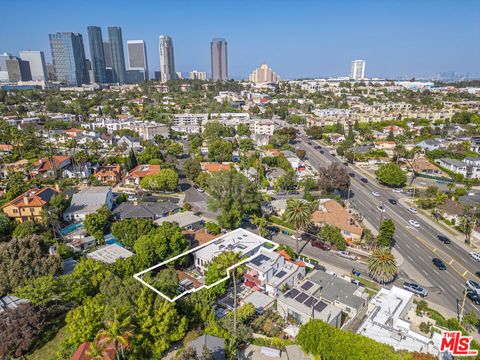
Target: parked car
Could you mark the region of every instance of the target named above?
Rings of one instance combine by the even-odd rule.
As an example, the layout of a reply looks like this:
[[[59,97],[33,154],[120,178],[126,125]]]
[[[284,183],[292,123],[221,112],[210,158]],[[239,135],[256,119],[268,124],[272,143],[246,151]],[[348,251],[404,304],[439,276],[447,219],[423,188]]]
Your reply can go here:
[[[133,201],[131,202],[136,201],[139,199],[137,197],[133,195],[129,195],[127,198],[128,201]]]
[[[351,172],[347,174],[349,175],[349,176],[353,178],[354,176],[355,178],[355,173]]]
[[[361,276],[361,272],[358,271],[354,269],[352,269],[352,274],[356,276]]]
[[[386,212],[386,210],[384,206],[380,205],[378,205],[377,208],[378,211],[384,213]]]
[[[415,208],[411,207],[407,209],[409,210],[408,211],[412,213],[413,214],[417,214],[418,212]]]
[[[388,199],[389,203],[393,205],[396,205],[397,203],[398,202],[394,199]]]
[[[420,223],[418,221],[411,219],[409,220],[409,224],[416,228],[419,228],[420,227]]]
[[[356,256],[352,255],[347,251],[338,251],[338,253],[337,254],[342,257],[346,258],[350,260],[356,260]]]
[[[274,232],[275,233],[281,232],[280,231],[279,227],[275,226],[269,226],[268,225],[267,230]]]
[[[480,253],[476,252],[470,252],[470,255],[474,260],[479,261],[480,261]]]
[[[322,154],[324,154],[324,151],[322,150],[318,151]]]
[[[292,237],[291,238],[295,240],[302,240],[302,238],[301,234],[297,237],[298,236],[294,234],[290,236]]]
[[[405,282],[403,285],[403,288],[414,293],[423,297],[425,297],[428,295],[428,291],[419,285],[418,284]]]
[[[480,292],[480,284],[475,281],[471,280],[467,280],[466,283],[467,288],[471,289],[471,290],[476,292],[478,295]]]
[[[446,270],[446,266],[441,259],[437,258],[433,258],[432,261],[435,266],[440,270]]]
[[[357,285],[357,286],[361,286],[361,285],[360,281],[355,279],[351,279],[351,283]]]
[[[468,289],[467,292],[467,296],[471,301],[477,305],[480,305],[480,295],[476,292],[472,290]]]
[[[442,235],[438,235],[438,239],[444,243],[445,244],[450,244],[451,242],[449,238],[447,237]]]
[[[478,277],[480,277],[480,271],[476,271],[478,272],[475,272],[475,275]]]
[[[380,197],[380,193],[376,191],[372,191],[371,194],[376,197]]]
[[[312,246],[313,246],[325,251],[329,251],[331,250],[331,246],[328,244],[320,240],[319,240],[316,239],[311,241]]]
[[[392,191],[395,193],[401,193],[404,191],[400,188],[394,188]]]
[[[368,183],[368,179],[366,178],[361,178],[361,181],[364,183]]]

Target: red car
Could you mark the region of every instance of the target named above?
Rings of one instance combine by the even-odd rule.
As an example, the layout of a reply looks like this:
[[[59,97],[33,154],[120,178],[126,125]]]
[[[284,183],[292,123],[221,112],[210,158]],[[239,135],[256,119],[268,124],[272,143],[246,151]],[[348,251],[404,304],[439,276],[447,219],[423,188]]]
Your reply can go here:
[[[328,244],[320,240],[312,240],[311,242],[312,246],[319,248],[323,250],[327,251],[331,250],[331,246]]]

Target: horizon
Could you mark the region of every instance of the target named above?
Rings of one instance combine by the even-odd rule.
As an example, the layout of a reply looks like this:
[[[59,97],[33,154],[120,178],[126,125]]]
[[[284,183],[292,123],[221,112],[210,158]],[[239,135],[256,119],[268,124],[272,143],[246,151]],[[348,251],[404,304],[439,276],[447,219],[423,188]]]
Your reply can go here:
[[[480,14],[480,3],[469,0],[461,1],[461,6],[448,1],[425,1],[419,4],[409,0],[398,3],[384,3],[378,0],[357,2],[350,0],[334,4],[323,2],[311,4],[307,1],[289,2],[268,0],[258,3],[249,0],[239,3],[212,1],[197,2],[187,1],[132,5],[125,1],[110,0],[99,3],[89,0],[79,3],[66,4],[57,0],[39,3],[32,0],[3,5],[6,14],[22,14],[22,25],[18,26],[13,16],[6,19],[0,24],[0,53],[7,52],[17,56],[20,50],[39,50],[44,52],[47,62],[51,63],[51,53],[47,34],[57,32],[77,32],[82,34],[86,55],[90,59],[87,26],[98,26],[102,28],[103,41],[108,41],[107,26],[120,26],[122,31],[126,62],[127,56],[126,45],[128,40],[145,40],[151,74],[159,70],[158,40],[160,35],[172,36],[175,55],[175,69],[185,74],[193,70],[210,72],[210,41],[215,38],[225,38],[228,44],[229,78],[243,79],[264,62],[283,79],[349,76],[351,60],[366,59],[366,78],[433,78],[440,73],[459,73],[474,78],[480,76],[480,47],[476,46],[480,33],[478,18]],[[69,14],[76,14],[74,19]]]

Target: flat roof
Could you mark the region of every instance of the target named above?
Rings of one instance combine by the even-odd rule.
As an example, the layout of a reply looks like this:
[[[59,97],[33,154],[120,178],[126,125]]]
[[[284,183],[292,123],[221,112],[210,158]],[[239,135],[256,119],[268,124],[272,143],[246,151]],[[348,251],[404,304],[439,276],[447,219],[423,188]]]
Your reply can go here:
[[[194,214],[193,212],[189,211],[184,211],[186,212],[181,212],[177,213],[164,217],[160,218],[156,220],[155,221],[156,224],[160,225],[164,222],[177,222],[181,228],[203,221],[203,218]]]
[[[115,263],[119,259],[124,259],[134,255],[132,252],[117,244],[107,245],[102,247],[97,250],[87,254],[87,258],[95,259],[104,263],[109,264]]]

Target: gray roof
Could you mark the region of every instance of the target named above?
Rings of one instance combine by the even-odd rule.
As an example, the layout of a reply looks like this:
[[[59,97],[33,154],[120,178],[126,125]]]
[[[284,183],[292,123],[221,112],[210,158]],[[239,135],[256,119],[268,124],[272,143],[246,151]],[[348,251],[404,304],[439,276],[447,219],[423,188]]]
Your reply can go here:
[[[478,195],[468,195],[460,196],[458,199],[458,200],[461,204],[474,207],[478,207],[480,204],[480,194],[476,194]]]
[[[64,212],[64,214],[69,214],[73,213],[78,214],[89,214],[94,212],[106,203],[107,194],[111,191],[111,187],[107,186],[100,186],[96,187],[89,187],[81,190],[73,195],[72,199],[71,204]]]
[[[440,161],[447,164],[452,165],[456,167],[462,167],[466,166],[466,164],[459,160],[450,158],[442,158],[438,160]]]
[[[89,258],[100,261],[104,263],[109,264],[115,263],[119,259],[124,259],[134,255],[132,252],[117,244],[107,245],[102,247],[97,250],[87,254],[87,258]]]
[[[16,308],[18,305],[27,303],[30,302],[26,299],[21,299],[15,296],[9,295],[7,296],[0,297],[0,313],[8,309]]]
[[[192,348],[196,351],[197,355],[202,355],[204,346],[211,352],[214,360],[223,360],[226,358],[225,354],[224,339],[217,337],[209,335],[203,335],[198,338],[187,343],[186,349]]]
[[[160,218],[155,221],[158,225],[160,225],[164,222],[177,222],[181,228],[187,227],[189,226],[200,222],[204,219],[194,214],[193,212],[189,211],[184,211],[186,212],[181,212],[165,217]]]
[[[164,202],[146,203],[135,204],[128,202],[121,203],[118,207],[114,209],[113,214],[116,218],[122,219],[139,218],[157,219],[157,218],[165,216],[181,208],[178,205],[169,201]]]
[[[360,309],[366,301],[362,298],[354,294],[358,289],[358,286],[347,281],[322,271],[316,271],[311,275],[310,280],[321,286],[315,291],[314,295],[325,299],[332,302],[337,301],[355,309]]]
[[[242,300],[242,303],[247,304],[247,303],[251,304],[255,307],[258,312],[262,312],[269,307],[274,303],[275,299],[259,291],[254,291]]]
[[[361,145],[353,148],[353,152],[363,154],[368,152],[372,150],[373,147],[369,145]]]

